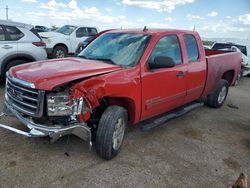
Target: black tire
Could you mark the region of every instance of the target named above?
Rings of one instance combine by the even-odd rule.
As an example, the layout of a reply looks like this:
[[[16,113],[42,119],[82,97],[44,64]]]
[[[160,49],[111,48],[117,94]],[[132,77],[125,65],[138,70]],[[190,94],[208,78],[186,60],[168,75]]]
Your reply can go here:
[[[63,46],[57,46],[55,47],[54,48],[52,53],[52,57],[55,58],[62,58],[67,57],[67,49]]]
[[[109,160],[116,156],[119,153],[126,130],[128,123],[128,117],[127,112],[123,107],[117,106],[109,106],[104,112],[99,122],[99,123],[96,136],[96,151],[98,155],[104,159]],[[118,127],[116,130],[116,126],[122,121],[124,122],[124,131],[120,142],[116,142],[116,143],[120,143],[118,148],[118,145],[115,145],[113,140],[114,134],[118,129]]]
[[[12,67],[26,63],[28,62],[24,60],[14,60],[9,62],[8,62],[6,66],[5,67],[4,71],[6,74],[7,70],[8,72],[11,67]]]
[[[218,108],[221,107],[226,99],[228,92],[229,88],[229,84],[228,81],[221,79],[219,82],[218,86],[215,92],[214,93],[207,96],[207,105],[214,108]],[[224,91],[225,91],[225,95],[219,95]],[[225,97],[220,97],[223,96]]]

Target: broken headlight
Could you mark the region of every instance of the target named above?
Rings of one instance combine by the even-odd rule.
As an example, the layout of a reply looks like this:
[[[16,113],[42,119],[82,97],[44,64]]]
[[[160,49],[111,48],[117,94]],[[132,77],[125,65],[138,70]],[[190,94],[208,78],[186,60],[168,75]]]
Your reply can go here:
[[[61,93],[53,94],[48,94],[47,97],[47,110],[48,116],[64,116],[77,115],[81,114],[83,109],[85,106],[85,104],[83,98],[77,99],[71,99],[70,95],[68,93],[64,93],[65,92]]]

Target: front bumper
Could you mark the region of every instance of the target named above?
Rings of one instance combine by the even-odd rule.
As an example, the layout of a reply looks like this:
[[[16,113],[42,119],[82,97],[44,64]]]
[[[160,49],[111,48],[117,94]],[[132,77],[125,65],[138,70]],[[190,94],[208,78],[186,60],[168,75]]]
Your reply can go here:
[[[32,120],[24,117],[18,112],[10,105],[6,102],[5,103],[4,113],[3,111],[0,115],[0,117],[7,115],[8,116],[14,116],[26,126],[29,130],[28,132],[23,131],[19,129],[17,129],[7,125],[0,124],[0,127],[11,131],[24,136],[29,137],[45,137],[49,136],[51,138],[51,142],[55,142],[57,140],[62,136],[72,134],[77,136],[83,140],[89,143],[89,147],[91,148],[92,147],[91,128],[88,127],[86,123],[80,123],[74,124],[67,126],[62,126],[58,125],[51,127],[45,125],[39,124],[34,123]]]

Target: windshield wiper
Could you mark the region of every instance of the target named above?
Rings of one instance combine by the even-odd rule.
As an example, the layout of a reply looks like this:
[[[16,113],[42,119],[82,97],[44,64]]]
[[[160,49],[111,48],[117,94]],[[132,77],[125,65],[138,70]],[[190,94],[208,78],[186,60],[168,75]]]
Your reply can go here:
[[[99,57],[91,58],[93,57],[87,59],[96,60],[105,61],[111,64],[117,65],[116,64],[112,59],[106,58],[97,58]]]
[[[87,56],[81,55],[82,56],[78,55],[77,57],[87,59],[89,59]]]

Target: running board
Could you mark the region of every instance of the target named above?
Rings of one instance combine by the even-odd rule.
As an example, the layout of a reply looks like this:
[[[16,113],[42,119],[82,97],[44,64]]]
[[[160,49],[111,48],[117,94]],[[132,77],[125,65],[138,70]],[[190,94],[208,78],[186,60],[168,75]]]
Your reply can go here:
[[[176,110],[170,112],[164,115],[159,117],[160,118],[153,118],[153,120],[147,120],[143,123],[141,125],[141,130],[143,131],[147,131],[153,128],[154,128],[158,127],[162,125],[170,120],[180,117],[197,108],[204,106],[204,103],[202,102],[195,102],[193,103],[192,103]]]

